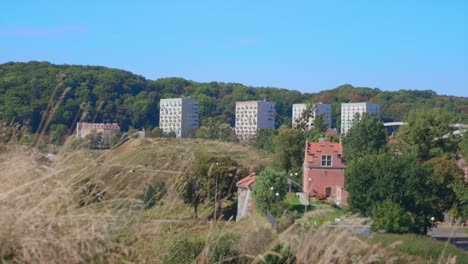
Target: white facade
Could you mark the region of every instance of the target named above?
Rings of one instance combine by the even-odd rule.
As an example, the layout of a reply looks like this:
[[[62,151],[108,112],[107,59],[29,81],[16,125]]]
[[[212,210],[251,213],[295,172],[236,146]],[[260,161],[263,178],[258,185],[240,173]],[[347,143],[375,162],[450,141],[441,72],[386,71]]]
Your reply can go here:
[[[185,98],[174,98],[170,99],[160,99],[160,123],[159,125],[163,132],[167,133],[171,132],[175,132],[178,138],[187,137],[190,130],[199,127],[199,101],[195,99]]]
[[[353,124],[356,113],[358,113],[362,116],[363,113],[374,114],[378,117],[380,117],[380,104],[375,104],[364,102],[359,103],[343,103],[341,106],[341,133],[342,135],[346,134]]]
[[[309,129],[313,127],[313,124],[315,117],[323,114],[327,115],[325,120],[330,128],[331,124],[331,105],[329,104],[315,103],[313,106],[312,116],[309,119],[307,124]],[[301,121],[303,112],[307,109],[307,104],[293,104],[292,119],[292,127],[295,128],[299,123]]]
[[[274,128],[275,124],[275,105],[273,102],[259,101],[245,101],[243,102],[236,102],[236,109],[235,130],[236,136],[240,139],[247,139],[255,135],[258,129],[267,128]]]

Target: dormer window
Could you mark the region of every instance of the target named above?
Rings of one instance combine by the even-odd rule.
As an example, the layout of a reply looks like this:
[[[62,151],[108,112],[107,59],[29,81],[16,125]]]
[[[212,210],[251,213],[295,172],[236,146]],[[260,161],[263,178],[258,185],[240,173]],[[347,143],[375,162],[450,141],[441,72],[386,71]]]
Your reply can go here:
[[[332,165],[332,156],[330,155],[322,155],[321,164],[322,167],[331,167]]]

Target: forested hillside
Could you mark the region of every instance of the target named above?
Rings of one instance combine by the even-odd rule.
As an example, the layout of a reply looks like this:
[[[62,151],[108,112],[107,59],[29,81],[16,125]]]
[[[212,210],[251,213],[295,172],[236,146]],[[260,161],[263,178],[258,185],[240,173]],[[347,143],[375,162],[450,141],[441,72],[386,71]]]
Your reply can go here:
[[[466,122],[468,118],[468,98],[441,96],[432,91],[403,90],[395,92],[390,92],[367,88],[344,85],[315,94],[303,93],[285,89],[258,87],[250,87],[236,83],[223,83],[217,82],[201,83],[178,78],[169,78],[150,80],[127,71],[94,66],[64,65],[56,65],[46,62],[33,61],[26,63],[6,63],[0,65],[0,118],[7,122],[17,122],[28,125],[35,132],[45,111],[53,112],[50,127],[61,123],[71,128],[77,120],[101,122],[118,122],[124,131],[130,127],[139,128],[152,128],[159,125],[159,99],[164,98],[189,96],[200,100],[200,112],[202,125],[211,117],[220,122],[234,126],[236,101],[264,99],[276,102],[276,127],[290,123],[291,104],[312,101],[319,101],[332,104],[334,126],[339,127],[340,103],[367,101],[381,104],[382,117],[385,121],[400,120],[413,108],[442,108],[448,110],[459,122]],[[48,111],[48,105],[52,105]]]

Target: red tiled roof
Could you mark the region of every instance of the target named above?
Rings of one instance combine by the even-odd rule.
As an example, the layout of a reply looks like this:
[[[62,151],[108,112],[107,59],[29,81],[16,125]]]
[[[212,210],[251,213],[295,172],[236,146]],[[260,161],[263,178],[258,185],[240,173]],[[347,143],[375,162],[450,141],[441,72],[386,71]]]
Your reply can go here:
[[[318,154],[316,153],[325,154],[335,154],[342,155],[342,147],[340,142],[323,141],[321,142],[308,142],[307,145],[307,154],[309,155]]]
[[[247,187],[256,185],[255,184],[255,179],[256,173],[254,172],[248,176],[243,178],[236,183],[237,186],[242,186]]]
[[[120,130],[120,128],[118,124],[116,123],[93,123],[79,122],[78,126],[80,127],[78,128],[89,129],[111,129]]]
[[[341,143],[334,142],[328,141],[314,142],[308,142],[306,148],[306,158],[303,165],[310,166],[316,166],[321,167],[321,155],[331,155],[333,161],[331,167],[345,168],[345,164],[342,158],[342,147]]]
[[[336,128],[332,129],[328,129],[325,133],[326,136],[334,136],[338,135],[338,132]]]

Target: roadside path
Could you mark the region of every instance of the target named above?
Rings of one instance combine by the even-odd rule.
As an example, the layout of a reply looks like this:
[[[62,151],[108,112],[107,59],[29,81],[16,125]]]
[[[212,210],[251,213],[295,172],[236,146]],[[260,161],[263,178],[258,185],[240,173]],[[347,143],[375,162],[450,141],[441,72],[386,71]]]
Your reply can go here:
[[[441,241],[445,241],[449,240],[454,245],[467,251],[468,251],[468,228],[466,227],[452,226],[443,224],[445,225],[440,225],[432,230],[428,232],[428,236],[432,237],[433,239]]]

